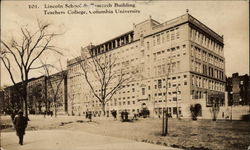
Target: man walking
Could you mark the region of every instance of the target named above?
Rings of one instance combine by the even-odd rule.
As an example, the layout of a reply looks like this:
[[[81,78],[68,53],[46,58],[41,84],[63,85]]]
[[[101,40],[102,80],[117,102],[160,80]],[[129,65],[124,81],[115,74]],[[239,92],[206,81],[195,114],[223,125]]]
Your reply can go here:
[[[27,118],[23,116],[23,112],[21,110],[20,112],[19,110],[18,115],[19,116],[15,117],[14,122],[13,121],[16,131],[16,133],[19,138],[19,144],[22,145],[23,145],[23,137],[25,133],[25,128],[26,128],[28,123],[28,119]]]

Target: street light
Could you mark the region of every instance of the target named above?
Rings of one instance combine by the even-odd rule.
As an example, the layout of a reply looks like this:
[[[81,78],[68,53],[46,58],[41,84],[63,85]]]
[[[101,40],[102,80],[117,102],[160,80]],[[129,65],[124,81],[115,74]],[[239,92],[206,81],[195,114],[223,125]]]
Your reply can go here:
[[[232,95],[231,104],[231,118],[230,118],[232,122],[233,118],[233,92],[231,90],[230,94]]]
[[[177,119],[179,119],[179,115],[178,102],[178,96],[179,86],[177,84],[176,91],[176,110],[177,112],[176,113],[177,117],[176,115]]]

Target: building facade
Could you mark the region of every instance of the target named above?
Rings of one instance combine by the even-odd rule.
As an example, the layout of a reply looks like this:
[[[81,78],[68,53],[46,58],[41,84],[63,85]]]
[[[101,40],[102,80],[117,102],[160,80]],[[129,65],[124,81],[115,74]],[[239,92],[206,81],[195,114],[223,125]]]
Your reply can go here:
[[[47,111],[53,111],[54,114],[56,110],[56,114],[61,115],[67,114],[68,109],[67,94],[67,71],[62,71],[57,73],[56,73],[47,77],[46,83],[47,87],[47,107],[48,105]]]
[[[0,111],[1,115],[4,111],[2,110],[4,109],[6,104],[5,105],[4,98],[4,92],[1,88],[0,91]]]
[[[137,24],[133,24],[133,30],[118,36],[103,43],[96,45],[92,45],[82,48],[80,58],[84,60],[92,58],[84,53],[90,51],[90,55],[97,57],[106,54],[114,56],[117,60],[116,65],[129,71],[128,74],[136,74],[136,78],[113,96],[106,105],[106,110],[108,114],[113,110],[121,111],[126,109],[130,113],[139,113],[143,108],[147,108],[150,112],[150,116],[161,116],[166,107],[169,114],[174,117],[178,115],[184,117],[190,117],[190,106],[197,104],[201,106],[200,115],[205,118],[211,116],[209,113],[210,107],[215,103],[221,106],[225,105],[225,99],[224,95],[225,89],[225,63],[223,47],[224,47],[223,38],[205,25],[187,13],[181,16],[165,22],[160,23],[151,18]],[[67,65],[68,73],[68,94],[70,114],[81,114],[89,109],[95,114],[100,112],[100,103],[93,95],[81,72],[81,67],[75,58],[68,61]]]
[[[233,105],[237,106],[238,105],[250,105],[250,78],[247,74],[245,75],[239,75],[238,73],[234,73],[233,75],[232,73],[232,77],[227,78],[226,86],[226,90],[228,94],[228,102],[229,106]]]
[[[22,83],[23,82],[19,82],[14,85],[6,87],[4,90],[4,97],[3,101],[4,105],[2,105],[3,107],[3,111],[6,113],[12,113],[13,111],[17,111],[21,109],[23,109],[24,103],[24,97],[23,93],[25,92],[24,87]],[[33,80],[35,79],[33,78],[28,81],[29,82]]]
[[[57,114],[62,115],[67,114],[68,109],[67,94],[67,71],[63,71],[49,76],[42,76],[35,78],[33,78],[29,79],[27,86],[27,95],[28,93],[27,99],[28,113],[31,114],[39,114],[50,111],[54,112],[56,110]],[[0,99],[2,104],[1,106],[1,110],[6,113],[10,113],[14,110],[19,110],[23,108],[24,104],[23,105],[22,93],[24,93],[22,83],[20,82],[15,85],[10,86],[4,89],[3,94],[3,98]],[[55,102],[54,104],[54,100],[55,98]],[[56,109],[54,109],[55,107],[56,105]]]
[[[27,86],[28,92],[28,100],[27,98],[28,106],[28,110],[30,114],[39,114],[45,111],[46,110],[47,94],[47,85],[46,81],[47,77],[45,76],[39,76],[41,77],[34,78],[28,82],[28,88]]]

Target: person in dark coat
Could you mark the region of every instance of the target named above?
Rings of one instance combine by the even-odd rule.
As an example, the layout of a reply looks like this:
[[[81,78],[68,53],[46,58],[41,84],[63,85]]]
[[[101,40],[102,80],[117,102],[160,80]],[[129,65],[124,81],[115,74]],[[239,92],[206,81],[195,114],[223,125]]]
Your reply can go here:
[[[88,118],[88,111],[86,111],[85,118],[89,119]]]
[[[114,120],[117,120],[116,116],[117,118],[117,114],[116,110],[113,109],[111,112],[112,116],[113,116]]]
[[[121,117],[123,123],[125,115],[124,111],[123,110],[121,113]]]
[[[118,111],[114,110],[113,115],[115,120],[117,120],[117,112]]]
[[[128,114],[127,110],[125,110],[124,115],[124,119],[125,121],[129,121],[128,118]]]
[[[22,145],[23,145],[23,137],[25,134],[25,130],[28,124],[28,120],[27,118],[23,116],[23,112],[21,110],[20,112],[19,110],[18,115],[19,116],[15,117],[14,122],[13,121],[16,131],[16,133],[19,138],[19,144]]]
[[[88,118],[91,123],[92,120],[92,112],[90,110],[88,113]]]

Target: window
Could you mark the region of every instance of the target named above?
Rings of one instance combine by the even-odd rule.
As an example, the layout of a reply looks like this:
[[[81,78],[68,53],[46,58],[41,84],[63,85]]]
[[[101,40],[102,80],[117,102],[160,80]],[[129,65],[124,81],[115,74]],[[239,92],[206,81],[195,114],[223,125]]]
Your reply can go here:
[[[161,44],[160,43],[160,35],[157,35],[157,45]]]
[[[169,83],[169,88],[171,88],[171,83]]]
[[[165,38],[164,33],[161,34],[162,38],[162,43],[166,42],[165,41]]]
[[[176,51],[175,50],[175,48],[171,48],[172,52]]]
[[[165,74],[166,74],[166,67],[164,63],[162,66],[162,73]]]
[[[179,28],[176,28],[176,39],[179,39],[180,37]]]
[[[173,29],[171,32],[170,30],[171,34],[171,40],[174,40],[175,38],[175,34]]]
[[[177,114],[177,107],[173,107],[173,114]]]
[[[141,47],[142,46],[144,45],[144,37],[142,33],[140,36]]]
[[[158,88],[162,88],[162,80],[160,78],[158,81]]]
[[[142,88],[142,95],[145,95],[145,88]]]
[[[167,39],[167,43],[170,39],[170,37],[169,32],[168,30],[166,35]]]

